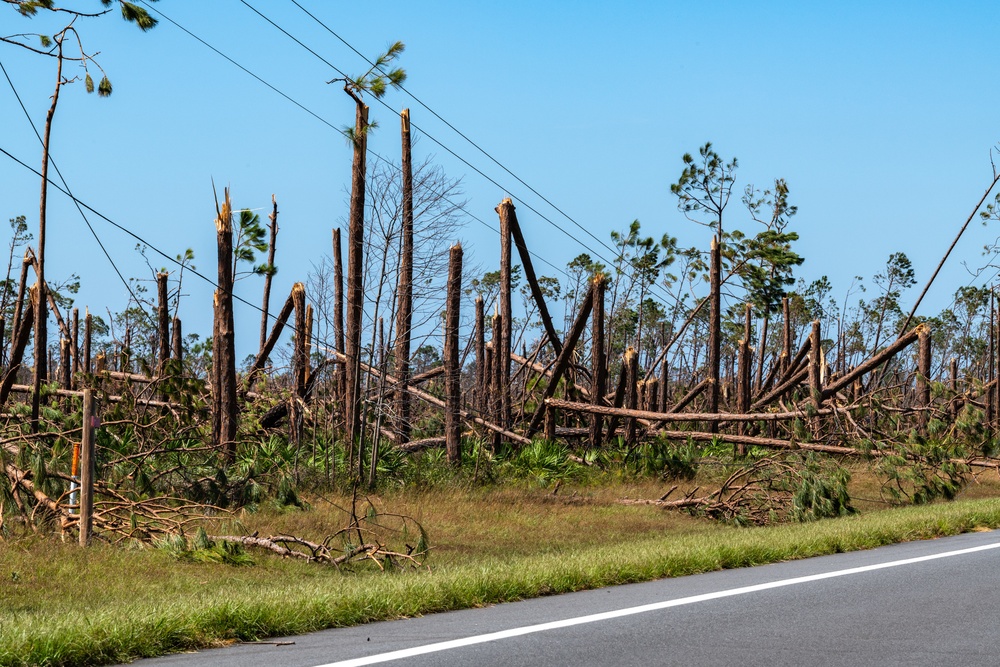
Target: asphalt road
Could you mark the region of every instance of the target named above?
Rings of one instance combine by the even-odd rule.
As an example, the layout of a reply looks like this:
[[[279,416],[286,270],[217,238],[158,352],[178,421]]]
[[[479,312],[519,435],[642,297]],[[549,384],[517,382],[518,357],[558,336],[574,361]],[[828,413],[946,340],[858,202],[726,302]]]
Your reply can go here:
[[[243,645],[136,662],[140,667],[265,667],[346,667],[350,665],[489,666],[545,665],[555,667],[678,665],[796,665],[1000,665],[1000,532],[984,532],[805,560],[597,590],[417,618],[321,632],[276,641],[293,645]]]

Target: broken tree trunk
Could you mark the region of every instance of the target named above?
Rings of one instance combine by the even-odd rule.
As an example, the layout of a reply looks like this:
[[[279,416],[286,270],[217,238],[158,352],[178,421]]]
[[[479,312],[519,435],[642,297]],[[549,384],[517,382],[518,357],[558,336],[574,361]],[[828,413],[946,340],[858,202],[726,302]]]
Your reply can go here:
[[[459,355],[459,334],[462,267],[463,252],[460,243],[450,248],[449,268],[447,287],[444,345],[444,355],[446,394],[445,429],[447,456],[449,463],[457,466],[461,461],[461,365]]]
[[[231,199],[227,187],[224,191],[224,200],[220,209],[217,201],[217,216],[216,220],[218,255],[218,287],[214,294],[213,361],[212,395],[213,401],[213,444],[221,450],[226,461],[230,462],[235,459],[237,439],[238,416],[236,362],[233,305],[233,243]]]
[[[166,374],[166,365],[170,358],[170,318],[169,314],[167,273],[161,272],[156,274],[157,294],[158,299],[157,308],[157,320],[158,324],[157,337],[158,346],[157,363],[157,374],[162,377]]]
[[[628,409],[633,410],[637,409],[638,389],[638,354],[634,348],[630,346],[626,349],[623,358],[623,371],[626,377],[626,397],[625,404]],[[626,445],[631,448],[637,443],[637,436],[636,421],[634,417],[628,416],[625,423]]]
[[[269,228],[270,234],[269,238],[267,268],[264,274],[264,281],[262,301],[262,315],[261,320],[259,350],[264,348],[267,337],[269,310],[269,303],[272,280],[275,270],[274,266],[276,247],[276,238],[278,231],[277,217],[278,211],[275,195],[272,193],[272,211],[269,217],[270,223]]]
[[[495,361],[498,365],[499,373],[499,382],[494,391],[499,392],[501,408],[500,423],[506,428],[510,427],[512,412],[511,390],[510,383],[511,377],[510,364],[512,348],[512,283],[510,210],[514,207],[509,199],[505,199],[495,209],[499,215],[501,248],[500,261],[499,313],[501,317],[501,337],[495,351]]]
[[[364,231],[368,107],[356,99],[356,120],[353,142],[352,178],[349,217],[348,260],[347,273],[347,300],[345,353],[347,357],[345,409],[345,423],[349,454],[349,464],[354,465],[356,453],[357,469],[350,474],[360,480],[364,479],[364,453],[361,417],[362,385],[361,368],[361,339],[364,308]]]
[[[918,408],[922,408],[918,417],[918,427],[921,434],[926,436],[928,417],[928,413],[925,409],[930,407],[931,401],[930,381],[931,363],[931,342],[930,329],[926,328],[919,333],[918,340],[918,366],[916,380],[916,404]]]
[[[92,316],[89,312],[89,308],[85,311],[84,326],[84,332],[82,368],[82,372],[88,375],[92,373],[92,364],[91,360],[92,344]]]
[[[181,364],[183,361],[184,352],[183,345],[183,337],[181,320],[175,316],[172,320],[171,344],[172,350],[171,355],[178,365],[178,369],[182,369]],[[89,350],[88,352],[88,361],[89,359]]]
[[[36,286],[31,286],[28,303],[23,312],[21,323],[15,321],[13,325],[15,334],[12,338],[12,350],[10,360],[0,387],[0,408],[5,404],[21,366],[23,355],[32,331],[32,324],[34,313],[34,301],[36,294]]]
[[[721,327],[721,249],[722,239],[715,235],[712,241],[711,247],[710,272],[710,285],[711,295],[709,326],[708,376],[713,380],[713,384],[708,387],[709,393],[709,412],[717,412],[719,407],[720,388],[721,340],[722,336]],[[712,427],[714,433],[717,427],[713,422]]]
[[[336,349],[340,352],[346,352],[344,312],[344,284],[341,239],[340,229],[333,229],[332,233],[334,276],[334,294],[333,315],[334,341]],[[337,399],[343,403],[346,395],[346,363],[334,370],[334,386]]]
[[[411,336],[412,322],[414,233],[413,226],[413,184],[411,146],[410,115],[409,109],[404,109],[401,114],[402,163],[402,195],[401,246],[397,296],[397,314],[394,374],[405,387],[410,375]],[[394,428],[401,444],[407,442],[411,434],[410,395],[404,388],[395,392],[395,408],[396,416]],[[476,363],[482,360],[479,356]]]
[[[533,416],[526,433],[528,439],[535,433],[541,425],[545,411],[544,399],[552,397],[557,389],[558,385],[570,362],[576,345],[585,327],[594,303],[593,294],[596,288],[592,282],[590,288],[583,302],[580,311],[567,336],[562,352],[558,357],[550,379],[545,388],[543,395]]]
[[[482,296],[478,295],[475,300],[475,328],[474,333],[475,339],[474,343],[475,357],[475,377],[474,404],[476,410],[482,412],[486,410],[486,381],[488,365],[486,360],[485,345],[485,326],[484,303]]]
[[[891,358],[900,351],[916,341],[922,329],[928,327],[924,323],[901,336],[895,341],[880,352],[874,355],[851,371],[826,386],[822,392],[823,400],[835,396],[837,392],[849,385],[856,379],[877,368]]]
[[[509,198],[505,198],[497,208],[502,221],[501,226],[505,224],[509,229],[521,260],[525,278],[528,283],[533,298],[538,309],[540,318],[549,341],[553,347],[556,356],[558,357],[562,350],[562,346],[551,319],[534,271],[530,255],[518,222],[514,206]],[[506,223],[502,222],[506,216]]]
[[[811,404],[814,410],[819,410],[823,400],[822,383],[822,365],[823,357],[821,343],[821,335],[820,322],[817,318],[812,323],[810,338],[809,373],[808,371]],[[818,438],[820,434],[821,424],[818,416],[810,419],[814,437]]]
[[[607,279],[603,273],[597,273],[592,280],[592,296],[593,302],[591,352],[592,373],[591,402],[595,405],[599,405],[607,390],[607,371],[604,330],[605,324],[605,295]],[[594,413],[591,420],[590,433],[591,446],[600,447],[603,443],[603,420],[601,415]]]
[[[673,423],[696,422],[713,422],[717,423],[730,422],[778,422],[805,418],[809,414],[805,411],[768,412],[740,414],[732,413],[669,413],[604,406],[597,406],[587,403],[551,398],[544,400],[546,404],[556,408],[578,412],[644,420],[651,422],[668,422]],[[847,408],[822,408],[818,414],[829,415],[839,412],[846,412]]]

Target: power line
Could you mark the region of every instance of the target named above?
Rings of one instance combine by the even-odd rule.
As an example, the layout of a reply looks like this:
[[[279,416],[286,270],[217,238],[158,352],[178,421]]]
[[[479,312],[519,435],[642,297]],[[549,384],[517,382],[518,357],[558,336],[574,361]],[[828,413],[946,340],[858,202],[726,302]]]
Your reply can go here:
[[[492,155],[424,102],[401,83],[398,87],[430,113],[495,164],[581,230],[609,251],[614,252],[612,248],[543,195],[500,162]],[[289,0],[297,7],[371,66],[383,72],[378,66],[320,19],[306,9],[296,0]]]
[[[153,7],[142,0],[138,1],[185,33],[250,76],[341,135],[348,138],[348,133],[343,129],[336,126],[283,91],[261,77],[163,13],[159,7]],[[346,76],[341,70],[304,44],[251,6],[247,6],[275,27],[341,75]],[[466,208],[446,197],[442,197],[445,201],[462,211],[473,220],[495,233],[499,234],[499,230]],[[368,154],[389,166],[397,172],[401,172],[400,166],[368,147]],[[568,272],[543,257],[535,255],[540,262],[568,277]],[[424,132],[426,136],[436,143],[441,144]],[[445,150],[451,151],[442,145]]]
[[[48,152],[47,158],[56,172],[65,189],[65,193],[72,199],[78,211],[92,235],[128,292],[136,303],[140,303],[138,298],[116,264],[91,224],[75,196],[73,196],[66,180],[62,174],[50,152]],[[34,133],[45,151],[45,143],[1,60],[0,67],[9,85],[24,113]],[[41,172],[35,172],[40,178]],[[50,184],[52,181],[47,179]]]
[[[605,248],[617,257],[617,251],[599,238],[517,176],[444,119],[404,87],[398,86],[422,106],[483,153],[531,191]],[[246,0],[239,1],[272,26],[343,77],[348,77],[343,71],[253,6]],[[411,127],[417,130],[441,148],[496,187],[506,192],[507,188],[432,135],[426,130],[411,121]],[[519,203],[602,261],[613,266],[618,260],[609,259],[571,234],[563,227],[522,199]],[[292,0],[297,6],[372,66],[377,67],[374,63],[318,19]],[[660,286],[655,283],[649,287],[649,292],[655,294],[665,301],[669,301],[671,297],[663,292]],[[568,273],[535,253],[531,253],[540,260],[568,277]],[[394,115],[399,115],[398,111],[389,106],[384,100],[376,97],[377,101]],[[631,274],[623,268],[620,272],[634,279],[635,275]]]

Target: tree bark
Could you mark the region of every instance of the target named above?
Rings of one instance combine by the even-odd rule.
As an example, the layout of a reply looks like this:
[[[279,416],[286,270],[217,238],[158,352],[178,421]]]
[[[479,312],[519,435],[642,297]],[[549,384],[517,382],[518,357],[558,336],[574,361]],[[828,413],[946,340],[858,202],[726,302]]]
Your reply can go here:
[[[275,195],[272,193],[272,211],[269,217],[270,223],[269,228],[270,232],[267,263],[269,268],[264,277],[264,281],[262,301],[262,315],[261,320],[259,349],[263,349],[267,338],[269,311],[269,303],[273,274],[275,273],[274,266],[276,247],[276,238],[278,231],[277,217],[278,211]]]
[[[710,306],[708,365],[709,377],[714,381],[709,388],[709,412],[718,412],[719,402],[721,350],[721,248],[722,240],[718,235],[713,238],[711,246],[710,273],[710,281],[711,301]],[[717,427],[714,423],[712,427],[714,432]]]
[[[525,278],[528,283],[549,341],[553,347],[556,356],[558,357],[562,349],[562,344],[555,329],[550,316],[534,271],[530,255],[517,219],[514,205],[509,198],[505,198],[497,209],[501,219],[501,228],[505,224],[509,229],[521,260]],[[506,223],[503,222],[506,216]]]
[[[605,295],[607,283],[605,274],[599,273],[592,278],[592,297],[593,301],[591,345],[591,372],[592,376],[591,401],[595,406],[599,405],[607,391],[607,372],[605,342]],[[590,439],[592,447],[600,447],[603,443],[603,420],[600,414],[594,413],[591,418],[590,431]]]
[[[499,388],[501,405],[501,424],[506,428],[510,427],[512,408],[510,380],[511,379],[510,366],[512,347],[512,282],[510,210],[514,207],[509,199],[504,199],[496,208],[500,221],[500,280],[499,309],[502,327],[500,343],[496,353],[495,361],[499,364],[500,376]]]
[[[158,327],[157,336],[158,343],[157,368],[157,374],[162,378],[166,373],[166,365],[170,358],[170,345],[171,341],[168,296],[168,274],[160,272],[156,274],[157,292],[158,299],[157,310]]]
[[[368,107],[357,100],[356,105],[356,120],[353,144],[352,181],[349,214],[349,224],[347,282],[346,345],[345,353],[347,358],[346,379],[345,414],[346,434],[350,456],[349,464],[358,463],[354,474],[359,481],[364,479],[364,453],[361,417],[361,343],[364,309],[364,224]],[[356,453],[357,461],[353,460]]]
[[[397,296],[397,312],[395,358],[395,374],[404,387],[396,391],[396,419],[395,430],[398,435],[400,443],[408,442],[411,434],[410,395],[405,389],[410,375],[411,336],[412,322],[414,232],[413,227],[413,185],[410,122],[409,109],[404,109],[401,114],[402,161],[402,202],[401,249]],[[477,363],[481,363],[482,355],[477,357]]]
[[[455,244],[450,250],[444,344],[444,354],[446,397],[445,428],[447,457],[450,464],[457,465],[461,463],[461,432],[462,428],[461,411],[461,365],[459,357],[459,334],[461,287],[463,252],[460,244]]]
[[[593,295],[596,289],[592,282],[588,294],[584,299],[580,311],[567,336],[562,352],[557,358],[551,377],[545,388],[543,395],[533,416],[526,433],[528,438],[538,431],[544,417],[545,409],[544,400],[553,396],[563,375],[570,363],[577,342],[582,334],[594,304]]]
[[[218,288],[215,292],[215,311],[213,333],[213,376],[212,383],[213,405],[213,444],[221,450],[227,463],[232,462],[236,454],[238,419],[237,387],[233,303],[233,246],[231,202],[228,187],[224,192],[224,200],[220,211],[217,204]]]
[[[929,408],[931,402],[930,381],[931,363],[932,359],[931,352],[931,339],[929,327],[920,331],[918,338],[918,369],[916,379],[916,403],[919,408]],[[918,426],[921,434],[925,436],[927,431],[928,413],[924,410],[920,410],[918,418]]]

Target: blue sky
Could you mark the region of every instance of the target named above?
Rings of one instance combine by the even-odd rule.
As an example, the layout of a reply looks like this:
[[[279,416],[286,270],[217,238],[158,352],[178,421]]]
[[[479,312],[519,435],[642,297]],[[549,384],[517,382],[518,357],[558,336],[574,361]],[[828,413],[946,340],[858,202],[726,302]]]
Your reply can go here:
[[[529,185],[601,240],[639,218],[645,234],[678,236],[682,246],[707,246],[708,231],[683,219],[668,186],[681,174],[681,156],[710,140],[724,157],[738,156],[737,190],[786,178],[799,211],[791,226],[802,236],[797,248],[806,259],[797,274],[808,280],[828,275],[840,300],[856,274],[870,279],[897,250],[909,255],[921,287],[991,179],[990,150],[998,140],[994,37],[1000,7],[988,2],[786,2],[506,2],[356,3],[300,0],[301,4],[364,54],[372,56],[397,39],[408,45],[400,63],[408,72],[407,88]],[[330,228],[345,224],[351,155],[339,133],[272,91],[166,21],[146,35],[112,16],[77,23],[87,50],[96,51],[115,88],[109,100],[86,95],[81,82],[64,90],[55,122],[52,154],[78,197],[172,256],[192,247],[199,270],[215,274],[212,183],[231,186],[235,206],[268,209],[274,192],[281,210],[276,300],[330,252]],[[324,83],[338,74],[237,0],[162,0],[153,6],[338,128],[353,122],[352,103],[339,87]],[[529,246],[539,257],[539,273],[552,275],[580,252],[611,254],[399,90],[384,97],[391,109],[411,108],[418,159],[430,155],[463,184],[470,212],[496,229],[495,205],[506,195],[514,198]],[[47,270],[53,280],[75,271],[84,280],[78,304],[99,313],[124,307],[128,295],[79,217],[62,195],[52,195]],[[331,63],[350,74],[368,69],[361,59],[288,0],[246,0]],[[53,62],[0,43],[0,58],[37,124],[43,121],[54,76]],[[953,290],[974,280],[960,264],[982,265],[982,247],[998,234],[975,222],[921,309],[929,315],[948,305]],[[37,221],[38,178],[0,154],[0,218],[26,214],[33,229]],[[39,146],[6,81],[0,78],[0,147],[37,167]],[[90,220],[126,276],[151,276],[133,240],[94,217]],[[186,331],[210,331],[211,287],[186,278],[181,314]],[[460,234],[468,260],[495,268],[498,234],[473,219]],[[370,141],[371,150],[393,159],[398,153],[398,121],[385,106],[372,104],[372,115],[381,125]],[[0,16],[0,34],[55,31],[55,23],[21,18],[7,8]],[[243,306],[236,314],[247,353],[255,346],[259,315]],[[728,225],[756,231],[734,198]],[[260,281],[245,280],[238,291],[253,303],[259,301]],[[500,184],[493,184],[434,143],[429,134]],[[541,216],[572,233],[570,239]]]

